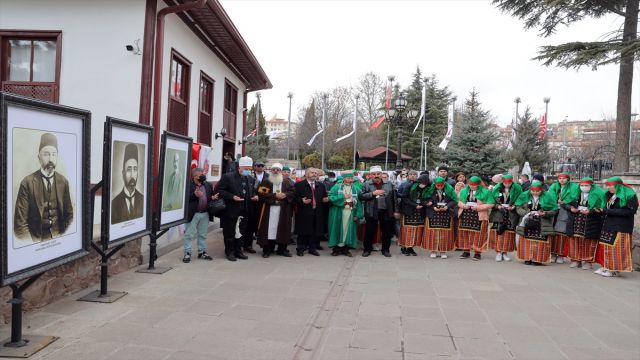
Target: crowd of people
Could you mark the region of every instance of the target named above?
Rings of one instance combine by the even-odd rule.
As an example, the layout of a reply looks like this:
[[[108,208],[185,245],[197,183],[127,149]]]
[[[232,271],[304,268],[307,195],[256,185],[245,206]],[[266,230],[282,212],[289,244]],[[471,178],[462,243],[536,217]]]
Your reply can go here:
[[[271,165],[269,174],[265,170],[265,164],[242,156],[234,169],[223,175],[214,188],[209,185],[199,168],[193,169],[188,222],[184,240],[184,262],[191,261],[191,241],[198,236],[198,258],[212,260],[206,249],[206,217],[213,219],[207,203],[223,199],[226,208],[218,214],[223,232],[226,259],[230,261],[248,258],[247,253],[255,254],[254,242],[262,248],[262,257],[267,258],[274,254],[286,257],[293,256],[287,246],[295,245],[296,256],[320,256],[321,242],[326,240],[332,256],[351,256],[362,241],[362,257],[369,257],[378,247],[383,257],[391,257],[391,242],[395,238],[404,256],[418,256],[414,248],[423,248],[434,259],[445,259],[455,250],[463,251],[458,258],[479,261],[487,251],[494,250],[496,262],[511,261],[510,252],[526,265],[539,266],[549,262],[562,263],[568,260],[570,268],[593,269],[594,262],[600,265],[594,272],[607,278],[632,271],[631,247],[634,218],[638,205],[637,194],[618,177],[609,178],[602,189],[589,177],[573,182],[568,174],[561,173],[550,186],[539,173],[531,179],[522,174],[516,182],[511,174],[496,174],[488,185],[479,177],[458,173],[451,177],[446,166],[440,166],[436,174],[411,170],[399,171],[393,180],[378,166],[372,166],[368,172],[342,171],[338,174],[307,167],[303,177],[294,179],[289,168],[278,163]]]

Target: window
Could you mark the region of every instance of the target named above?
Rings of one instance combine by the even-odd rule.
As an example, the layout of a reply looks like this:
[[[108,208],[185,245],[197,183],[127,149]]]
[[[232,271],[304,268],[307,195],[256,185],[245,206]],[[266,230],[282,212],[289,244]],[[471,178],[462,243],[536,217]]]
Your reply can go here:
[[[236,132],[237,106],[237,100],[238,92],[237,88],[232,83],[227,80],[225,83],[224,113],[223,120],[223,126],[227,131],[227,138],[235,140]]]
[[[52,102],[57,102],[59,98],[59,87],[61,32],[57,31],[0,31],[0,78],[2,85],[2,90],[24,96]]]
[[[212,128],[213,96],[213,89],[214,81],[204,73],[201,72],[199,94],[199,107],[198,130],[198,143],[205,144],[211,146]]]
[[[168,113],[167,130],[174,133],[184,135],[188,135],[188,109],[189,101],[190,71],[191,63],[185,58],[174,50],[172,50],[171,57],[170,72],[169,95],[169,106]]]

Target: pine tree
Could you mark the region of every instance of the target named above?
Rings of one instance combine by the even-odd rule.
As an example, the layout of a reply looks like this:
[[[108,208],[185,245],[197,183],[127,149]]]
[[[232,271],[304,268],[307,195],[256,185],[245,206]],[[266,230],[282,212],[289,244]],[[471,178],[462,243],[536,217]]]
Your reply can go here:
[[[266,133],[266,120],[262,112],[261,100],[258,99],[259,110],[258,119],[258,130],[255,136],[248,137],[246,145],[246,152],[248,156],[255,160],[261,160],[265,161],[269,152],[269,137]],[[254,103],[247,114],[247,132],[246,136],[254,130],[256,125],[256,113],[257,109]]]
[[[549,159],[549,151],[546,138],[539,140],[539,120],[533,119],[529,107],[527,107],[523,116],[519,118],[519,122],[516,126],[515,131],[515,139],[511,141],[512,149],[509,153],[509,158],[515,162],[517,166],[521,169],[525,162],[529,162],[533,172],[538,173],[543,173],[546,169]]]
[[[478,100],[478,92],[474,90],[470,93],[470,97],[465,102],[465,108],[461,115],[460,129],[453,136],[445,154],[445,159],[454,171],[462,171],[466,173],[468,178],[472,175],[477,175],[485,179],[489,179],[494,174],[504,171],[504,163],[501,158],[501,149],[495,146],[494,141],[497,135],[492,129],[490,117],[490,113],[482,109],[480,102]]]
[[[301,125],[298,128],[297,140],[298,142],[298,149],[300,158],[303,158],[310,154],[314,152],[313,148],[309,147],[306,143],[319,131],[318,124],[318,120],[316,116],[316,108],[315,101],[312,100],[310,105],[305,110]]]

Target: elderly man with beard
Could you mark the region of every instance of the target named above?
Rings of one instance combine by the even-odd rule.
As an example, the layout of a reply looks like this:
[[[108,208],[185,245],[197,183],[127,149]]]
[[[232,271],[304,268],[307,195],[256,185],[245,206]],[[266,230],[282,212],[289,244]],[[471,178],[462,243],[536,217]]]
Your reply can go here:
[[[138,148],[137,144],[129,143],[125,146],[122,173],[124,184],[122,191],[112,200],[111,207],[111,223],[115,224],[143,217],[143,210],[145,205],[143,194],[136,188],[139,171],[139,165]]]
[[[69,184],[67,178],[55,171],[58,159],[58,144],[56,136],[50,133],[44,133],[41,137],[38,155],[38,159],[40,163],[40,169],[27,176],[21,181],[15,206],[14,227],[15,236],[20,239],[30,239],[35,242],[51,239],[63,235],[73,220],[73,207],[71,201]]]
[[[294,186],[288,181],[284,181],[283,177],[281,173],[282,167],[281,163],[274,163],[271,168],[271,174],[269,178],[265,177],[258,186],[257,194],[259,198],[257,236],[257,242],[263,249],[263,258],[268,258],[273,252],[277,244],[277,249],[276,253],[281,256],[290,257],[292,256],[286,248],[290,241],[291,233],[291,205],[293,201],[294,193]]]
[[[380,166],[372,166],[370,173],[371,181],[363,184],[359,198],[364,204],[366,224],[366,229],[364,245],[363,257],[368,257],[373,249],[372,243],[379,226],[381,234],[382,245],[382,249],[381,253],[386,257],[391,257],[390,250],[391,239],[394,229],[394,218],[396,214],[397,201],[396,200],[396,190],[391,182],[383,183],[381,176],[382,170]]]

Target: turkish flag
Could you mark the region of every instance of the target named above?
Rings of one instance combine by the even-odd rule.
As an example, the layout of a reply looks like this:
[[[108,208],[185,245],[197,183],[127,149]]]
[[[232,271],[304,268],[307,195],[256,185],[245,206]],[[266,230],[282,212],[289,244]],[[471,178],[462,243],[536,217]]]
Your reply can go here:
[[[382,116],[377,120],[370,126],[369,130],[373,130],[375,129],[384,121],[385,117],[383,116]]]

